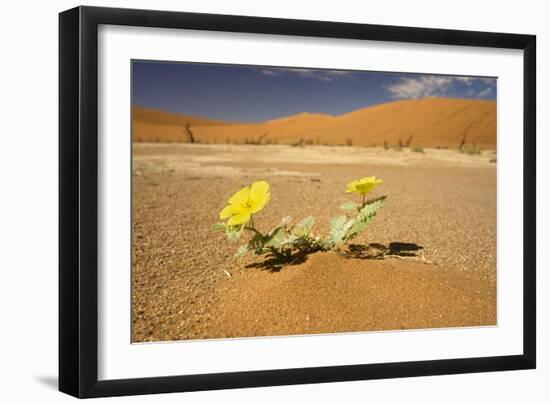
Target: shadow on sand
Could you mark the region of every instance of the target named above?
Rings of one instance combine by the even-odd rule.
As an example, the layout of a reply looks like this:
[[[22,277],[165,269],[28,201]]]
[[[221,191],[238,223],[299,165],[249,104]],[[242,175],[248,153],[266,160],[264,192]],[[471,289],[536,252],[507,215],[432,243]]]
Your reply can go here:
[[[270,256],[264,260],[260,262],[256,262],[246,265],[245,268],[249,268],[260,269],[265,270],[269,272],[278,272],[284,268],[284,267],[302,264],[307,261],[309,255],[318,250],[313,250],[311,251],[298,253],[288,257],[288,259],[283,260],[278,257]]]
[[[423,250],[423,247],[414,243],[398,242],[392,242],[387,245],[376,243],[372,243],[365,245],[351,244],[343,254],[346,258],[365,259],[383,259],[389,256],[398,257],[418,257],[418,253]]]
[[[418,255],[422,253],[423,247],[414,243],[400,242],[392,242],[387,245],[377,243],[370,243],[366,245],[355,244],[351,244],[344,250],[339,253],[342,257],[356,259],[382,259],[394,257],[395,258],[419,258],[424,259],[422,255]],[[285,267],[302,264],[307,261],[309,255],[319,250],[311,250],[313,251],[303,252],[289,256],[287,260],[282,261],[281,258],[271,256],[260,262],[256,262],[246,265],[246,268],[262,269],[271,272],[278,272]]]

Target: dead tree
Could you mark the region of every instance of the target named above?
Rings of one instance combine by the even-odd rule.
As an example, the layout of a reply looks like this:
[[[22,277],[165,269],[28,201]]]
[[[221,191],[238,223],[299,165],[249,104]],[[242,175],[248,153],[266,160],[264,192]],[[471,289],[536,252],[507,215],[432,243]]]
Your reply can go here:
[[[467,133],[466,135],[466,132],[463,136],[463,137],[459,145],[458,149],[461,150],[464,146],[466,142]]]
[[[269,131],[266,132],[258,137],[257,144],[261,144],[262,143],[262,139],[266,137],[269,133]]]
[[[195,140],[193,132],[191,130],[190,124],[191,123],[187,122],[185,127],[185,131],[187,134],[188,138],[190,142],[191,143],[195,143]]]
[[[300,137],[300,139],[294,143],[291,144],[291,146],[296,147],[303,147],[304,145],[304,138],[302,137]]]

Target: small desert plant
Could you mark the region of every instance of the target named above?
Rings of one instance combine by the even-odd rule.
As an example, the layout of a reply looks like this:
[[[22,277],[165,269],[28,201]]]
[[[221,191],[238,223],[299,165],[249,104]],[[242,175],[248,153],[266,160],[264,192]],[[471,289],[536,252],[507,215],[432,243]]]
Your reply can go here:
[[[460,149],[460,153],[462,153],[470,155],[477,155],[481,154],[481,149],[475,144],[471,145],[463,145]]]
[[[421,153],[425,153],[424,149],[422,147],[416,146],[417,147],[412,147],[411,150],[412,152]]]
[[[384,181],[373,176],[369,176],[361,179],[350,182],[347,186],[346,193],[354,193],[360,196],[361,200],[360,203],[352,202],[346,202],[339,207],[349,214],[335,217],[331,220],[329,228],[329,235],[324,244],[325,250],[337,251],[347,243],[364,231],[374,218],[384,203],[386,196],[384,196],[371,200],[366,199],[368,194]]]
[[[218,223],[213,226],[214,230],[224,231],[228,240],[239,240],[244,232],[250,232],[252,236],[249,241],[239,247],[236,256],[243,256],[250,252],[254,255],[265,255],[274,260],[274,266],[282,266],[291,261],[293,254],[312,251],[318,249],[320,238],[315,238],[311,233],[314,222],[313,217],[307,217],[295,226],[290,226],[292,219],[288,217],[283,218],[280,224],[267,232],[263,233],[257,229],[254,223],[254,216],[266,206],[270,199],[270,187],[267,181],[256,181],[249,187],[245,187],[236,193],[228,200],[228,204],[220,213],[220,219],[228,219],[226,223]]]
[[[357,193],[362,199],[359,203],[349,201],[340,207],[348,214],[335,217],[330,221],[328,235],[324,237],[313,233],[315,218],[311,216],[306,217],[293,226],[291,216],[284,217],[278,225],[266,232],[261,232],[254,223],[254,215],[258,213],[266,206],[270,199],[270,187],[268,181],[256,181],[249,187],[244,187],[230,198],[227,205],[220,213],[219,218],[228,222],[214,224],[212,229],[224,232],[228,240],[240,240],[244,233],[249,233],[252,237],[239,247],[236,256],[243,256],[250,252],[255,256],[264,255],[271,260],[273,267],[281,267],[292,262],[294,258],[317,251],[333,251],[337,252],[348,242],[365,230],[368,225],[374,218],[385,201],[385,196],[372,200],[367,200],[366,195],[383,182],[373,176],[353,181],[347,185],[347,193]]]
[[[300,138],[300,139],[295,142],[291,144],[291,146],[296,147],[304,147],[304,145],[305,141],[303,137]]]

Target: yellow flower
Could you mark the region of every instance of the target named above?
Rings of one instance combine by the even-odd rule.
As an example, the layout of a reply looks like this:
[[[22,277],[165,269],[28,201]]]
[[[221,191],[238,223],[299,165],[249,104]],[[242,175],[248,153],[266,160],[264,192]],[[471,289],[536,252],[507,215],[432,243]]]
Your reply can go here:
[[[347,184],[347,191],[345,192],[352,193],[356,193],[362,195],[364,195],[370,192],[380,184],[383,182],[381,179],[377,179],[374,175],[357,180],[355,180]]]
[[[250,187],[243,188],[232,196],[228,201],[228,205],[220,212],[220,219],[224,219],[229,218],[227,225],[230,226],[236,226],[248,223],[253,215],[263,209],[270,199],[269,183],[265,181],[258,181],[253,183]]]

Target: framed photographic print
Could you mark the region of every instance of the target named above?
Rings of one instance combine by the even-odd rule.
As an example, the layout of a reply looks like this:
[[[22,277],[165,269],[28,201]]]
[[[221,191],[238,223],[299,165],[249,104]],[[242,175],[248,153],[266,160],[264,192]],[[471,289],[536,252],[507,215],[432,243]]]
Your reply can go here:
[[[535,209],[535,36],[525,35],[157,11],[80,7],[60,13],[60,334],[59,389],[78,398],[524,369],[536,367]]]

